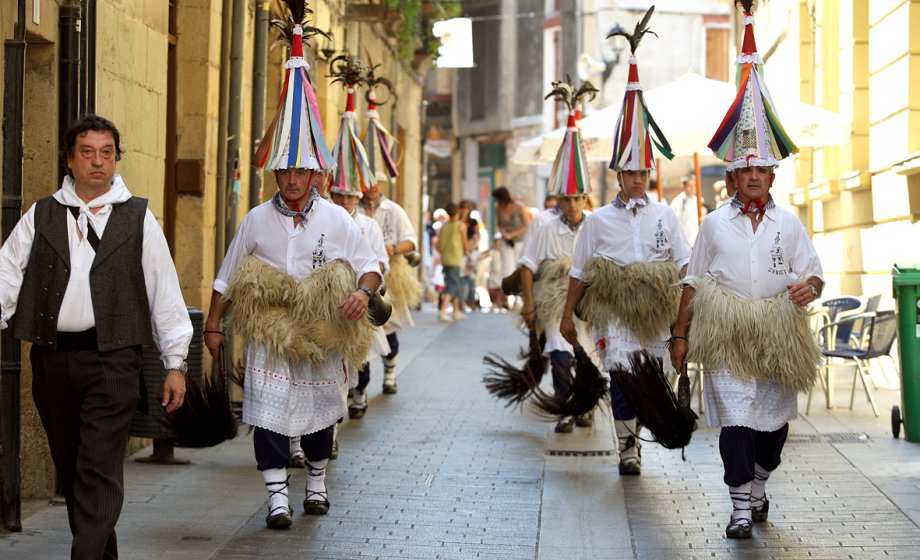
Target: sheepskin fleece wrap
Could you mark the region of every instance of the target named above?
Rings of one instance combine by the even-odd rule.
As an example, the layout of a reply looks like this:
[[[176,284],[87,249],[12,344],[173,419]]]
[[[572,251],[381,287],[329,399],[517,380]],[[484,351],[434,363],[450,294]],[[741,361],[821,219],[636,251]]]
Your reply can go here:
[[[689,360],[701,362],[708,367],[726,367],[733,375],[758,381],[775,382],[785,389],[804,392],[814,385],[821,356],[809,324],[807,310],[792,303],[785,291],[772,298],[753,300],[740,297],[720,287],[709,277],[696,283],[695,295],[692,300],[693,318],[689,333]]]
[[[403,255],[393,255],[389,261],[389,270],[386,275],[385,282],[387,297],[393,305],[394,310],[407,308],[412,309],[416,308],[420,302],[420,296],[419,285],[416,274]]]
[[[603,332],[608,322],[615,321],[628,329],[643,343],[660,342],[662,331],[667,331],[676,319],[680,300],[679,274],[675,262],[635,263],[624,267],[602,257],[594,257],[585,268],[583,277],[587,286],[577,314],[592,327]]]
[[[349,264],[335,260],[316,270],[299,282],[286,273],[250,255],[245,259],[234,275],[225,297],[233,302],[230,317],[231,324],[237,334],[265,347],[269,356],[293,363],[303,360],[312,365],[324,364],[333,353],[340,353],[351,364],[362,364],[371,346],[372,328],[366,317],[354,322],[346,319],[339,308],[340,303],[355,290],[355,272]]]
[[[572,256],[563,256],[555,260],[547,259],[540,263],[533,287],[534,304],[537,314],[537,321],[536,328],[537,332],[543,332],[548,324],[558,328],[561,321],[566,299],[569,279],[569,274],[572,264]]]

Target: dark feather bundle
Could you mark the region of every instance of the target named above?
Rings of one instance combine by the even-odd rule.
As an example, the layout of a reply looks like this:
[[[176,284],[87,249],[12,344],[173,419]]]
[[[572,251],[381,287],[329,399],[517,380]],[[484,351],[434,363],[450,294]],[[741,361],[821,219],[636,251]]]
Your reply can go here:
[[[570,76],[566,75],[565,80],[559,80],[551,82],[552,90],[546,95],[544,99],[552,98],[565,104],[569,110],[574,110],[579,103],[585,101],[585,99],[589,102],[594,99],[599,90],[589,81],[584,81],[577,89],[573,84]]]
[[[735,5],[740,5],[743,9],[744,13],[748,14],[752,14],[753,10],[754,0],[735,0]]]
[[[529,345],[527,350],[522,349],[521,358],[527,360],[520,369],[495,354],[488,355],[483,360],[484,364],[491,367],[490,371],[482,377],[488,393],[502,400],[507,401],[506,406],[518,406],[537,389],[547,369],[548,359],[543,356],[544,341],[531,330],[529,334]]]
[[[684,448],[689,442],[697,426],[697,416],[690,407],[689,380],[685,370],[680,373],[678,396],[675,395],[667,376],[664,372],[662,360],[651,356],[647,351],[632,352],[629,358],[630,368],[618,367],[611,371],[612,382],[616,383],[635,412],[638,422],[651,432],[656,442],[668,449]]]
[[[364,78],[368,70],[358,58],[346,53],[337,56],[330,61],[328,77],[334,78],[330,84],[340,83],[347,87],[352,85],[352,87],[365,82]]]
[[[567,393],[550,395],[538,389],[534,390],[533,401],[537,412],[558,419],[569,416],[576,416],[590,412],[597,406],[599,402],[607,398],[609,391],[609,385],[607,380],[585,352],[581,346],[574,348],[574,355],[573,368],[554,368],[553,373],[561,378],[570,388]]]
[[[377,86],[381,86],[387,89],[387,96],[382,99],[376,99],[372,101],[378,106],[381,106],[388,102],[395,94],[395,89],[392,83],[388,78],[381,76],[376,76],[376,70],[383,64],[373,64],[371,57],[370,52],[366,50],[366,55],[368,62],[363,80],[368,86],[368,90],[365,94],[366,102],[371,103],[371,93],[377,91]]]
[[[307,19],[313,12],[309,7],[307,0],[275,0],[274,8],[275,18],[270,21],[270,27],[279,30],[279,35],[272,47],[279,45],[291,46],[294,26],[299,24],[302,28],[304,41],[315,35],[320,35],[331,40],[331,38],[327,32],[318,28],[306,25]]]
[[[223,348],[222,348],[209,376],[205,374],[200,382],[194,378],[188,378],[185,399],[182,407],[168,415],[164,413],[162,422],[175,433],[174,445],[178,447],[200,448],[211,447],[236,437],[238,428],[238,421],[232,410],[227,382],[227,375],[223,360]]]
[[[609,34],[606,38],[608,39],[615,36],[621,36],[627,39],[630,45],[630,52],[635,55],[636,50],[644,36],[649,33],[658,37],[656,33],[647,28],[654,10],[654,5],[652,5],[641,20],[637,24],[633,33],[631,34],[627,31],[620,30]]]

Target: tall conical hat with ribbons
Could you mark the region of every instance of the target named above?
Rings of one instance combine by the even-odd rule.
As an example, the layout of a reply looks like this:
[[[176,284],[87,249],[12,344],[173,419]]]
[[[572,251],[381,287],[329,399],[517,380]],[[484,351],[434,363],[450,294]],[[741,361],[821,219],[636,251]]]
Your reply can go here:
[[[376,69],[381,65],[375,65],[371,63],[363,81],[369,86],[365,97],[368,104],[366,127],[361,136],[369,161],[369,166],[376,176],[383,172],[390,179],[398,176],[397,164],[392,155],[392,148],[396,141],[394,137],[382,124],[377,107],[384,104],[390,99],[379,100],[376,91],[377,87],[385,87],[392,97],[393,88],[392,84],[387,78],[375,75]]]
[[[585,82],[576,90],[568,75],[565,80],[552,82],[553,89],[544,99],[552,98],[565,104],[568,110],[567,126],[564,138],[555,158],[548,183],[547,192],[559,196],[578,196],[590,194],[591,189],[584,144],[577,124],[580,108],[585,98],[593,99],[598,90],[589,82]]]
[[[781,124],[763,77],[763,60],[757,52],[754,36],[753,0],[736,1],[744,10],[744,36],[741,55],[736,59],[737,69],[736,79],[739,91],[715,134],[708,145],[719,158],[728,163],[727,170],[732,171],[741,167],[756,166],[776,167],[779,161],[790,155],[798,152],[797,146],[791,140]]]
[[[654,120],[645,103],[639,78],[635,53],[640,42],[646,33],[656,34],[647,28],[654,10],[653,5],[638,23],[634,32],[616,31],[606,37],[623,36],[629,41],[631,53],[629,60],[628,80],[620,114],[616,123],[614,139],[614,150],[609,168],[616,171],[650,170],[655,168],[652,144],[668,159],[674,159],[669,143]]]
[[[368,187],[376,182],[374,175],[368,164],[368,156],[359,138],[357,120],[355,110],[355,96],[356,88],[363,83],[362,79],[366,69],[359,60],[349,54],[342,54],[330,61],[330,77],[334,78],[332,83],[340,83],[345,86],[347,94],[346,106],[342,116],[340,129],[334,147],[333,156],[337,165],[329,188],[330,192],[353,195],[361,195]]]
[[[306,17],[311,11],[303,0],[286,0],[285,4],[289,12],[286,19],[273,20],[272,26],[280,30],[281,34],[276,44],[288,44],[291,48],[289,60],[285,64],[285,77],[276,113],[257,149],[252,161],[254,166],[270,170],[293,168],[320,170],[331,169],[335,164],[325,138],[318,101],[308,73],[310,67],[303,56],[303,39],[316,34],[326,35],[322,30],[305,25]]]

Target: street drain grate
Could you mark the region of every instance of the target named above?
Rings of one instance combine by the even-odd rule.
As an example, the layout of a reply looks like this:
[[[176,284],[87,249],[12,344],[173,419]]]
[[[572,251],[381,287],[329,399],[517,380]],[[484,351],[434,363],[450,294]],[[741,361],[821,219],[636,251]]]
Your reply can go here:
[[[799,444],[820,443],[834,444],[847,443],[869,443],[870,437],[864,433],[827,433],[825,434],[801,434],[789,435],[787,439],[787,443]]]
[[[612,456],[614,451],[610,450],[577,451],[564,450],[548,450],[546,455],[553,457],[599,457]]]

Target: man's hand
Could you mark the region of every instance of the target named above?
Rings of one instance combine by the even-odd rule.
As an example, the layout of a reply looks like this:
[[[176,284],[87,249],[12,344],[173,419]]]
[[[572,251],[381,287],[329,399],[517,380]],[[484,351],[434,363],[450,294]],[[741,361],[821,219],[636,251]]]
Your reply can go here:
[[[227,346],[227,339],[223,332],[216,330],[211,330],[205,329],[204,342],[212,358],[216,360],[218,357],[218,352],[221,346]]]
[[[370,296],[364,291],[359,289],[350,294],[340,305],[340,309],[348,320],[360,320],[366,313]]]
[[[392,244],[388,244],[385,246],[387,253],[388,257],[392,257],[395,254],[396,250],[396,246]]]
[[[171,413],[181,407],[184,402],[186,390],[186,384],[185,375],[179,370],[168,370],[163,389],[163,397],[161,405],[165,408],[165,413]]]
[[[811,285],[805,282],[794,284],[787,284],[790,299],[796,306],[803,306],[813,302],[816,298],[811,286]]]
[[[575,346],[579,346],[577,330],[572,317],[564,315],[560,323],[560,331],[566,341]]]
[[[685,361],[688,350],[688,341],[684,338],[678,338],[676,337],[671,339],[669,350],[672,364],[677,372],[680,372]]]

